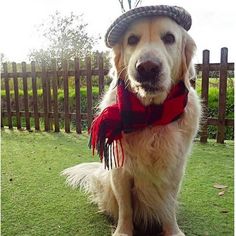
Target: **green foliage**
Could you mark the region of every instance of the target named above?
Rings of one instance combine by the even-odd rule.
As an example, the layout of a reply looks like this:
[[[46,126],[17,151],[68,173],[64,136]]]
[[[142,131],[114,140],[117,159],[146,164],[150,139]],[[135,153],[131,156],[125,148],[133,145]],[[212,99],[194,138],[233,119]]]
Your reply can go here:
[[[210,78],[209,82],[210,86],[209,87],[208,104],[208,108],[207,113],[208,117],[212,118],[216,118],[218,117],[219,105],[219,79],[217,78]],[[234,79],[232,78],[228,78],[228,82],[226,100],[226,118],[230,119],[234,119]],[[216,138],[217,132],[217,127],[215,126],[209,125],[208,128],[208,132],[209,138],[214,139]],[[231,140],[235,139],[234,138],[234,128],[232,127],[227,127],[225,132],[226,138],[226,139]],[[197,79],[197,91],[200,96],[201,93],[201,79]]]
[[[81,101],[80,105],[81,113],[87,113],[87,91],[86,87],[81,87],[80,91]],[[76,109],[75,96],[75,90],[71,88],[69,88],[69,111],[75,113]],[[99,94],[99,90],[97,86],[92,87],[93,108],[93,112],[95,113],[98,102],[100,98]],[[64,112],[64,90],[62,89],[58,89],[58,108],[59,112]],[[41,89],[37,90],[38,105],[39,111],[43,112],[43,91],[44,90]],[[24,93],[23,90],[19,90],[19,105],[21,109],[19,110],[24,110],[24,102],[23,97]],[[33,92],[32,90],[28,90],[29,100],[29,110],[33,112]],[[5,90],[1,90],[2,103],[2,107],[5,111],[6,109],[6,104],[5,100],[6,98],[6,94]],[[11,105],[13,110],[14,110],[15,104],[14,95],[14,91],[12,90],[10,91],[11,99]],[[73,118],[71,121],[71,130],[75,129],[76,125],[76,122]],[[87,128],[87,122],[86,120],[82,120],[82,126],[85,131]],[[13,123],[13,127],[17,127],[16,118],[17,117],[13,117],[12,121]],[[21,117],[22,128],[23,127],[25,127],[25,117]],[[7,118],[5,116],[2,120],[3,124],[6,125],[8,124]],[[30,119],[31,127],[34,128],[34,119],[32,118]],[[44,127],[43,117],[40,121],[40,127]],[[60,127],[64,129],[64,123],[62,119],[60,122]],[[51,105],[53,106],[53,101]],[[51,93],[52,95],[52,90]]]
[[[218,92],[218,88],[210,88],[209,95],[209,107],[208,111],[209,117],[217,117],[219,108],[218,103],[219,102],[218,97],[219,93]],[[226,118],[234,119],[234,88],[230,88],[230,86],[227,91],[226,108]],[[210,125],[208,128],[209,137],[215,139],[217,134],[217,127],[213,126]],[[233,140],[234,138],[234,129],[231,127],[226,127],[226,132],[225,130],[226,138],[226,139],[230,139]]]
[[[2,213],[1,236],[18,235],[55,235],[62,236],[66,235],[81,236],[107,236],[111,235],[110,223],[104,215],[98,213],[97,206],[90,204],[86,195],[77,189],[73,190],[65,185],[65,179],[59,175],[63,169],[84,162],[99,161],[99,157],[91,157],[91,152],[87,147],[88,137],[85,133],[81,135],[60,133],[32,132],[33,133],[5,130],[2,134]],[[180,204],[177,218],[181,229],[189,236],[200,235],[212,235],[216,236],[227,235],[233,235],[233,198],[234,194],[233,175],[233,161],[234,147],[233,142],[227,141],[225,145],[218,145],[211,141],[205,145],[195,142],[192,154],[188,162],[186,173],[180,195]],[[228,186],[223,196],[218,195],[221,190],[216,189],[212,186],[217,183]]]
[[[87,110],[87,91],[86,87],[81,87],[80,91],[81,101],[81,112],[86,114]],[[69,108],[71,112],[75,112],[75,105],[76,107],[75,98],[75,90],[70,88],[69,91]],[[63,106],[64,100],[64,90],[62,89],[58,89],[58,98],[59,112],[63,112],[64,110],[64,104]],[[99,100],[99,91],[98,87],[92,87],[92,93],[94,112],[95,110]],[[39,111],[43,111],[43,91],[44,90],[41,89],[37,90]],[[29,97],[29,104],[30,108],[29,110],[33,111],[33,91],[29,89],[28,93]],[[19,98],[20,107],[24,108],[23,94],[24,96],[23,90],[19,90]],[[5,90],[2,90],[1,96],[2,98],[3,110],[4,108],[6,109],[5,97],[6,95]],[[12,103],[12,104],[13,110],[15,105],[14,98],[14,91],[11,90],[10,92]],[[16,126],[15,123],[14,126]],[[52,95],[52,90],[51,93]]]
[[[3,53],[0,53],[0,63],[2,63],[6,61],[5,56]]]
[[[218,88],[218,79],[211,79],[210,82],[211,86],[209,88],[209,97],[208,117],[214,118],[218,118],[218,102],[219,104],[218,95],[219,95]],[[233,81],[229,80],[227,91],[226,112],[226,118],[234,119],[234,90]],[[82,78],[81,83],[82,84],[81,91],[81,112],[86,114],[87,110],[87,100],[86,83],[85,78]],[[74,82],[74,78],[69,80],[69,106],[71,112],[75,112],[75,95]],[[93,98],[93,106],[95,110],[100,98],[98,89],[97,85],[98,81],[97,77],[93,77],[93,86],[92,90]],[[63,89],[59,89],[58,91],[59,111],[63,112],[64,93]],[[230,140],[234,140],[234,129],[231,127],[227,127],[225,132],[226,136],[226,139]],[[212,139],[216,138],[217,131],[217,127],[213,126],[208,127],[209,138]],[[38,90],[39,102],[39,108],[43,111],[42,104],[43,106],[42,97],[43,92],[41,88]],[[20,89],[19,92],[20,97],[21,107],[23,107],[23,90]],[[200,95],[201,80],[198,80],[197,87],[197,91]],[[30,88],[29,92],[29,104],[32,104],[32,91]],[[5,90],[2,90],[3,108],[5,103]],[[11,94],[13,106],[14,108],[14,92],[12,89],[10,93]],[[75,127],[75,122],[76,121],[72,120],[72,128]],[[83,126],[86,130],[86,122],[83,121]],[[30,110],[34,110],[32,106]],[[63,122],[61,124],[63,127]],[[104,88],[107,89],[107,86]]]
[[[82,15],[78,16],[71,12],[70,16],[64,16],[57,11],[55,14],[49,16],[48,20],[40,25],[38,28],[39,35],[45,39],[49,44],[47,49],[34,50],[30,52],[29,56],[29,60],[35,61],[38,63],[45,61],[47,65],[51,64],[52,59],[56,59],[58,63],[59,69],[63,65],[60,63],[64,60],[72,60],[77,57],[79,58],[83,58],[91,52],[93,47],[97,40],[93,37],[88,35],[87,30],[87,24],[83,22]]]

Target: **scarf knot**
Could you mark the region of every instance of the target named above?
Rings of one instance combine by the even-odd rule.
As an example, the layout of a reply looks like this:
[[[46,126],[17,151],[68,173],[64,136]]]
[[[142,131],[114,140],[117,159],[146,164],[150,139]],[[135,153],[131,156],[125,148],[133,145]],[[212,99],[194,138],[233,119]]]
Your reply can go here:
[[[152,104],[147,106],[144,106],[135,94],[127,89],[123,80],[119,78],[117,88],[117,99],[116,103],[104,109],[93,121],[89,131],[90,137],[89,147],[92,148],[93,154],[96,149],[101,161],[104,159],[105,168],[113,168],[113,162],[115,167],[123,166],[124,162],[124,152],[121,140],[122,140],[122,133],[128,133],[137,131],[149,126],[166,125],[177,120],[183,113],[187,103],[188,93],[187,89],[182,81],[173,86],[164,102],[159,105]]]

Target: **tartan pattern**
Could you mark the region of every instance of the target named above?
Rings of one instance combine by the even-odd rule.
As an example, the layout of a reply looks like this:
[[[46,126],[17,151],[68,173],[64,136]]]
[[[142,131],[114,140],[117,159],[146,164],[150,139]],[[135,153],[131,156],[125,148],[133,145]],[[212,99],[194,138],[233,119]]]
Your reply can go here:
[[[105,36],[105,40],[106,46],[111,48],[112,47],[117,43],[118,43],[121,37],[125,32],[129,25],[136,20],[142,17],[159,16],[165,16],[170,18],[185,29],[187,32],[191,27],[192,21],[191,16],[184,8],[176,6],[161,5],[158,5],[154,6],[145,6],[132,9],[126,12],[116,19],[111,25],[108,29]]]
[[[188,91],[183,81],[181,81],[173,87],[164,102],[159,105],[152,104],[148,106],[144,106],[140,101],[135,94],[131,92],[126,88],[123,80],[119,78],[117,89],[117,103],[108,107],[102,111],[100,115],[95,118],[90,129],[90,138],[89,147],[92,148],[94,155],[95,148],[102,161],[104,157],[105,168],[112,168],[112,158],[115,162],[115,167],[123,166],[124,160],[124,153],[121,140],[123,131],[125,133],[137,131],[149,126],[164,125],[168,124],[178,119],[183,113],[187,103]]]

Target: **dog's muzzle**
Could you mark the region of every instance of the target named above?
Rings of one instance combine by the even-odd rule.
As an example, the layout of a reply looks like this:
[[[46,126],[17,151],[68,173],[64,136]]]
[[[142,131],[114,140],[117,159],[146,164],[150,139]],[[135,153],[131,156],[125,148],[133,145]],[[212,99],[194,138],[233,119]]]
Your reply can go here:
[[[137,79],[140,82],[148,82],[153,80],[158,79],[159,75],[161,71],[161,64],[158,59],[154,60],[152,59],[145,60],[139,59],[136,64],[136,69],[138,74]]]
[[[162,65],[159,59],[157,58],[142,58],[138,59],[135,66],[136,70],[136,78],[137,82],[139,82],[144,89],[149,91],[154,90],[152,91],[157,90],[158,84],[162,69]]]

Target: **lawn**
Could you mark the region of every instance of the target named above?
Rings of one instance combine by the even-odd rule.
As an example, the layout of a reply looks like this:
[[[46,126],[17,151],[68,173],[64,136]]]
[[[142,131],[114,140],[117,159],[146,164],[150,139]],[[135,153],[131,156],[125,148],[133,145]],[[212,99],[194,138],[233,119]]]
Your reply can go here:
[[[79,136],[75,134],[35,132],[29,133],[25,131],[11,131],[7,129],[2,132],[2,236],[47,236],[51,235],[60,236],[107,236],[112,234],[109,220],[103,215],[97,212],[97,207],[89,203],[85,194],[77,190],[72,190],[64,184],[64,178],[60,176],[60,172],[65,168],[79,163],[93,160],[87,146],[88,136],[84,134]],[[192,155],[189,159],[180,197],[180,205],[178,213],[178,223],[187,236],[196,235],[229,236],[233,235],[233,164],[234,144],[230,140],[223,145],[215,144],[215,141],[211,141],[207,144],[202,144],[195,142]]]

